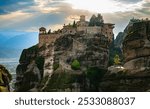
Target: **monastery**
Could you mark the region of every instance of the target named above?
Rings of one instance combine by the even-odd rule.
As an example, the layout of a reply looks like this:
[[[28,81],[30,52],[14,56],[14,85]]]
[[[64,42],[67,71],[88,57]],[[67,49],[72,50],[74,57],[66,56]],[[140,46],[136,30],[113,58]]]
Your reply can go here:
[[[91,35],[95,34],[99,34],[103,35],[108,38],[109,41],[111,42],[113,40],[114,36],[113,32],[114,24],[108,23],[104,23],[103,16],[102,18],[101,13],[100,15],[99,13],[97,18],[94,14],[91,18],[90,21],[86,21],[85,15],[81,15],[79,21],[78,20],[76,24],[74,20],[74,22],[73,25],[66,25],[64,24],[63,28],[58,30],[54,32],[50,32],[52,31],[50,29],[47,33],[46,28],[42,27],[39,30],[39,47],[40,47],[44,44],[49,44],[55,42],[56,39],[63,35],[68,34],[77,34],[75,33],[90,34],[88,35],[93,34]]]

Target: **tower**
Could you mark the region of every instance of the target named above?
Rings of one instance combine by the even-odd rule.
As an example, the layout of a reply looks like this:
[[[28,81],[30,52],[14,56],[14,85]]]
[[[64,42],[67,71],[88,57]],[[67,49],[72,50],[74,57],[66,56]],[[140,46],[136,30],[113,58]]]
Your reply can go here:
[[[85,15],[81,15],[80,17],[80,21],[83,22],[85,22]]]
[[[40,28],[39,29],[39,34],[46,34],[46,28],[42,27]]]

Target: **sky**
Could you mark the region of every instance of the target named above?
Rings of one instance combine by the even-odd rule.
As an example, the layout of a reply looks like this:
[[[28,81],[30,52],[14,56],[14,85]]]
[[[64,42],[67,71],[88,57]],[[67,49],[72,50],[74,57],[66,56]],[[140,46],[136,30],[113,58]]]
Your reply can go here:
[[[114,32],[115,36],[120,32],[124,30],[124,29],[127,25],[130,19],[135,18],[141,19],[150,18],[150,0],[0,0],[0,31],[32,31],[38,32],[38,29],[43,26],[47,28],[48,29],[56,30],[60,28],[65,24],[72,23],[75,19],[75,21],[79,20],[79,16],[81,15],[85,15],[87,19],[88,21],[93,14],[101,13],[104,19],[105,24],[106,23],[111,23],[115,24]]]

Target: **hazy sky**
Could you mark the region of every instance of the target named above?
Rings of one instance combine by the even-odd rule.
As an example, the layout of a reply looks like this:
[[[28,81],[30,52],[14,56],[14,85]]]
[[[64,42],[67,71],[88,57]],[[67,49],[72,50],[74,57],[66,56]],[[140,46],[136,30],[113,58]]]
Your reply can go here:
[[[140,19],[148,17],[150,18],[150,0],[0,0],[0,31],[6,30],[15,31],[38,31],[39,27],[43,26],[49,29],[56,30],[54,29],[62,28],[63,24],[66,23],[66,24],[70,22],[72,23],[74,20],[78,20],[80,15],[85,14],[88,20],[89,19],[93,13],[94,14],[100,13],[103,15],[104,19],[105,22],[114,23],[115,25],[114,33],[116,34],[124,29],[131,18],[140,18]]]

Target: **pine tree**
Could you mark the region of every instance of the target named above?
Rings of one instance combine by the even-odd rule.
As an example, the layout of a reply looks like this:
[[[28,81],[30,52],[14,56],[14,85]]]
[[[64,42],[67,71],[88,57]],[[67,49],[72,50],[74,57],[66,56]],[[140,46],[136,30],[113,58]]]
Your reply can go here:
[[[119,65],[121,63],[120,60],[119,55],[116,54],[114,58],[114,63],[115,65]]]
[[[73,23],[73,28],[76,28],[77,25],[76,24],[75,19]]]

